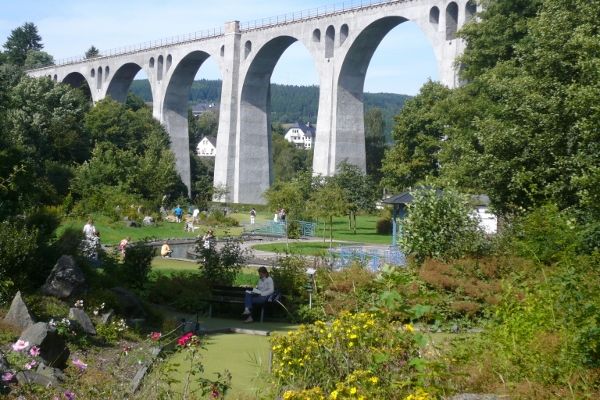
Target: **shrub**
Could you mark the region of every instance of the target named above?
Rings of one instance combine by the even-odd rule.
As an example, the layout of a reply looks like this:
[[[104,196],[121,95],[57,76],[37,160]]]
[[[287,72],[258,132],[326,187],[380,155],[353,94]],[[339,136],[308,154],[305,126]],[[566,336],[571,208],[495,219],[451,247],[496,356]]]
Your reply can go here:
[[[199,273],[181,272],[168,275],[160,273],[152,276],[145,292],[145,299],[152,303],[168,305],[182,311],[195,312],[205,307],[205,303],[200,298],[199,293],[206,293],[209,289],[207,281]]]
[[[37,228],[29,228],[18,222],[13,223],[5,221],[0,224],[0,281],[2,281],[0,288],[5,288],[6,293],[0,293],[0,296],[4,295],[4,299],[0,298],[0,300],[8,301],[14,294],[17,290],[32,287],[30,278],[36,275],[38,263],[36,255],[39,247],[39,233]]]
[[[389,219],[379,219],[376,224],[376,230],[377,234],[388,235],[392,233],[392,221]]]
[[[151,263],[154,256],[155,250],[151,245],[149,245],[147,240],[136,242],[128,246],[125,255],[122,266],[123,272],[123,278],[130,287],[139,289],[143,288],[148,279],[148,275],[151,269]]]
[[[239,241],[231,238],[226,239],[225,243],[219,251],[213,245],[205,249],[203,239],[198,237],[195,250],[199,255],[199,261],[200,271],[203,278],[212,285],[222,285],[231,286],[234,282],[236,276],[250,253],[250,249],[243,249]]]
[[[479,231],[477,219],[472,217],[472,209],[467,197],[460,194],[452,189],[448,188],[441,192],[431,189],[421,189],[411,193],[414,199],[408,206],[408,215],[402,225],[401,246],[406,253],[414,256],[417,262],[422,263],[427,257],[446,260],[460,257],[467,253],[476,251],[483,234]]]
[[[330,325],[319,321],[310,325],[302,325],[298,330],[289,332],[285,335],[275,336],[271,339],[273,354],[273,366],[272,373],[279,388],[288,388],[283,394],[283,398],[294,399],[298,398],[298,392],[320,390],[329,398],[345,398],[349,397],[358,398],[396,398],[403,393],[407,394],[414,382],[417,371],[415,366],[423,361],[419,356],[419,343],[421,335],[415,333],[411,325],[403,326],[376,317],[374,314],[363,313],[353,314],[344,311]],[[402,388],[394,383],[403,382]]]

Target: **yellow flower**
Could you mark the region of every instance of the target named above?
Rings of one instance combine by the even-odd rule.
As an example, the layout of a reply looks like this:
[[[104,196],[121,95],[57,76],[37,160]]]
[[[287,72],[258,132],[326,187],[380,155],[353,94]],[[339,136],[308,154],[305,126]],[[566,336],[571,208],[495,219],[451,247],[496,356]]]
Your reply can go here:
[[[286,400],[292,399],[294,395],[294,392],[292,391],[285,391],[283,395],[283,399]]]
[[[354,395],[355,394],[357,393],[357,389],[356,387],[352,387],[350,390],[350,394]]]
[[[372,377],[368,380],[373,384],[377,384],[379,380],[379,378],[375,376]]]
[[[329,398],[333,400],[336,400],[338,395],[338,391],[336,390],[335,390],[331,392]]]
[[[355,334],[353,334],[348,337],[351,339],[356,339],[358,336]]]
[[[405,324],[404,327],[405,330],[410,333],[414,332],[414,328],[412,324]]]

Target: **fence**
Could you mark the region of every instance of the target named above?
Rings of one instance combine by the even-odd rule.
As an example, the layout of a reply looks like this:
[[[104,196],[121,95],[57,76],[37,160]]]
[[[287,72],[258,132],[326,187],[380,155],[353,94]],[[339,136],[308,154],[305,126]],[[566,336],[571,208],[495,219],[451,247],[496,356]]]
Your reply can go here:
[[[245,227],[245,232],[255,234],[263,234],[271,236],[285,237],[287,228],[297,224],[300,236],[305,237],[314,237],[316,234],[316,222],[299,221],[279,222],[270,221],[260,225],[251,225]]]
[[[371,270],[375,272],[379,270],[384,264],[399,266],[406,266],[406,258],[399,248],[392,246],[386,249],[368,248],[356,246],[349,246],[329,250],[332,258],[332,265],[334,269],[341,269],[347,266],[353,262],[359,262],[365,265]]]

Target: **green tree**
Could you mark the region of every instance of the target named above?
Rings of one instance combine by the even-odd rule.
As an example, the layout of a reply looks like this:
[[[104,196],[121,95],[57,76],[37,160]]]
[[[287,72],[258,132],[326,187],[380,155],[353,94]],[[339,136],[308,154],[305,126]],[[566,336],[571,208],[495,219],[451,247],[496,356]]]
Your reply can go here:
[[[9,36],[4,46],[8,60],[11,63],[18,66],[24,66],[27,56],[29,51],[37,51],[42,50],[43,46],[41,42],[42,39],[35,24],[27,22],[21,26],[13,30]]]
[[[95,58],[101,56],[99,49],[92,45],[85,53],[85,58],[88,59]]]
[[[467,197],[450,188],[441,191],[423,188],[412,192],[413,200],[408,206],[408,215],[402,222],[401,228],[402,232],[400,244],[406,254],[413,255],[418,262],[422,262],[427,258],[433,258],[447,260],[461,257],[466,253],[474,250],[481,234],[478,228],[478,222],[472,215],[472,208]]]
[[[33,50],[27,51],[27,55],[23,65],[25,69],[33,69],[51,65],[54,65],[54,58],[49,54],[43,51]]]
[[[422,181],[427,177],[437,176],[439,171],[439,164],[438,157],[449,121],[447,117],[448,111],[440,107],[440,103],[451,95],[452,91],[441,84],[429,81],[421,89],[418,95],[406,102],[404,108],[396,117],[396,124],[393,130],[394,146],[386,152],[382,165],[383,180],[382,184],[386,187],[396,191],[401,191]]]
[[[308,171],[312,169],[312,150],[297,148],[291,143],[285,140],[283,136],[274,133],[272,137],[273,159],[273,165],[274,177],[276,181],[288,181],[294,178],[300,173],[304,171]]]
[[[381,179],[381,168],[386,146],[385,133],[385,122],[382,110],[379,108],[370,108],[365,114],[365,137],[366,159],[366,169],[368,176],[369,174],[377,184]]]
[[[330,247],[332,246],[333,236],[333,217],[344,215],[348,209],[348,204],[345,198],[343,190],[334,180],[330,179],[321,187],[312,193],[309,201],[306,205],[309,214],[316,218],[322,218],[329,223],[329,231]]]
[[[349,218],[349,226],[356,234],[356,215],[358,211],[371,212],[375,210],[375,202],[378,197],[378,191],[376,186],[370,177],[364,173],[356,166],[343,161],[338,166],[336,175],[329,179],[342,189],[347,208],[346,212]]]

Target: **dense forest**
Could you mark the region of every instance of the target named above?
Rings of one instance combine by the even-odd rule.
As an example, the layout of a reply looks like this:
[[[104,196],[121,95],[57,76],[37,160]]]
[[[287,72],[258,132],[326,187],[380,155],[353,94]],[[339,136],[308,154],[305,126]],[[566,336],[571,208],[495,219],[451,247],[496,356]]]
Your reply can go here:
[[[316,123],[317,119],[319,90],[317,86],[301,86],[273,84],[271,88],[272,119],[273,123],[289,123],[298,121]],[[390,93],[365,93],[365,112],[373,108],[381,109],[385,123],[385,134],[389,140],[394,117],[399,111],[410,96]],[[217,80],[194,80],[189,97],[190,104],[203,103],[218,103],[220,99],[221,81]],[[149,102],[153,100],[148,80],[134,80],[130,88],[131,92]]]

